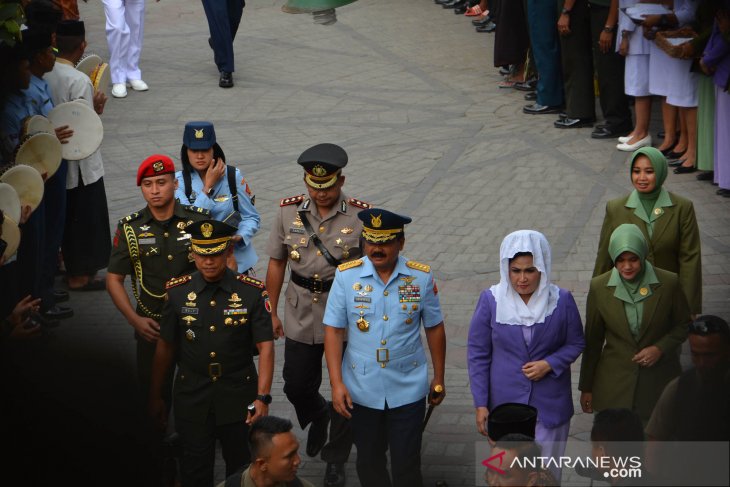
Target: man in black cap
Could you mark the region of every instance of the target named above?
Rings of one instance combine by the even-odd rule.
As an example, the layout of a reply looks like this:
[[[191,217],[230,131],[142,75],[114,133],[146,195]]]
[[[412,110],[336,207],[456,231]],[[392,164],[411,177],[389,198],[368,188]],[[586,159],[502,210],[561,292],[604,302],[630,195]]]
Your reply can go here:
[[[297,161],[304,169],[304,180],[308,194],[281,199],[280,209],[270,235],[267,251],[270,256],[265,284],[271,295],[273,327],[275,339],[286,335],[283,377],[285,382],[284,391],[295,408],[300,427],[304,429],[310,424],[306,453],[314,458],[321,450],[323,460],[328,463],[325,478],[325,487],[343,486],[345,481],[344,464],[348,459],[352,441],[348,423],[339,415],[332,412],[328,403],[319,393],[322,377],[322,358],[324,351],[324,330],[322,319],[328,294],[337,265],[362,256],[359,237],[363,227],[356,213],[369,205],[354,198],[348,198],[342,191],[345,180],[342,170],[348,162],[348,156],[342,148],[333,144],[318,144],[304,151]],[[290,280],[286,290],[285,327],[278,315],[277,307],[284,280],[287,262],[291,271]],[[329,437],[330,442],[325,445],[330,417],[332,421]]]
[[[338,266],[325,311],[325,352],[332,389],[333,408],[340,414],[351,419],[354,442],[357,448],[357,471],[362,487],[422,486],[420,450],[427,395],[429,404],[439,405],[445,396],[444,381],[446,340],[443,319],[433,275],[430,266],[399,256],[404,244],[404,226],[412,219],[381,209],[372,208],[360,212],[358,216],[363,222],[364,257]],[[428,384],[428,361],[421,342],[421,323],[424,328],[433,365],[433,379]],[[391,457],[392,481],[386,465],[386,452],[389,448]],[[343,355],[343,341],[347,335],[348,341]]]
[[[270,391],[273,378],[274,352],[268,295],[262,282],[227,268],[226,262],[233,252],[231,240],[237,228],[216,220],[204,220],[190,224],[191,246],[197,271],[168,281],[166,285],[167,295],[154,359],[149,409],[162,428],[166,427],[167,410],[162,395],[165,376],[176,359],[178,368],[174,389],[175,426],[183,442],[183,459],[181,469],[182,485],[200,487],[213,486],[216,439],[221,441],[227,477],[251,460],[247,444],[248,426],[258,418],[267,415],[271,398]],[[258,374],[253,359],[253,346],[259,351]],[[250,403],[255,409],[246,410]]]
[[[99,291],[105,289],[104,280],[95,278],[97,272],[106,267],[111,250],[111,240],[108,228],[109,217],[103,176],[104,170],[101,152],[98,150],[85,159],[63,162],[69,167],[65,180],[66,210],[62,249],[68,287],[75,291]],[[83,103],[102,115],[107,98],[102,91],[95,92],[90,78],[74,67],[82,57],[86,47],[84,22],[77,20],[59,22],[56,28],[57,57],[52,70],[43,77],[48,84],[54,105],[72,101]]]

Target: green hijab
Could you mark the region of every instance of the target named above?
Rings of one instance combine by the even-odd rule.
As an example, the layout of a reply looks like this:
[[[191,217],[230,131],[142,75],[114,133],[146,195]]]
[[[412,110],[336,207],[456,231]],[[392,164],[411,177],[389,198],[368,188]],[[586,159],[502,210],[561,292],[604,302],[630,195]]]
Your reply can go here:
[[[614,265],[608,284],[609,287],[615,287],[614,297],[624,302],[624,309],[631,333],[636,338],[639,333],[643,312],[643,301],[653,295],[651,285],[658,283],[653,267],[646,259],[648,252],[648,245],[641,230],[635,224],[622,224],[615,229],[610,238],[608,250]],[[615,266],[616,260],[625,252],[629,252],[639,257],[641,264],[641,271],[630,281],[624,279]]]
[[[634,165],[639,156],[645,156],[649,161],[654,171],[656,178],[656,187],[649,193],[640,193],[635,189],[630,196],[627,203],[636,209],[635,214],[646,223],[647,232],[651,238],[653,231],[654,221],[663,214],[663,209],[656,213],[654,208],[660,208],[664,206],[671,206],[672,203],[667,192],[663,188],[663,184],[666,179],[668,171],[668,166],[665,156],[657,149],[653,147],[642,147],[633,153],[631,157],[630,170],[630,178],[633,184],[632,174]]]

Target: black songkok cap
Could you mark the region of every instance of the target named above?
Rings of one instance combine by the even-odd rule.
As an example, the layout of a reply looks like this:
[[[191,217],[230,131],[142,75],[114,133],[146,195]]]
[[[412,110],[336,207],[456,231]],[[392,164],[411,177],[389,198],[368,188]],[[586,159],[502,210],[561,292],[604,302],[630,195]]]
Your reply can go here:
[[[64,20],[57,25],[56,33],[58,36],[81,37],[85,37],[85,25],[83,21],[77,20]]]
[[[491,410],[488,416],[488,422],[487,426],[489,438],[495,442],[499,441],[502,437],[508,434],[515,433],[523,434],[531,438],[535,438],[535,432],[537,417],[537,409],[530,405],[517,403],[504,403]]]

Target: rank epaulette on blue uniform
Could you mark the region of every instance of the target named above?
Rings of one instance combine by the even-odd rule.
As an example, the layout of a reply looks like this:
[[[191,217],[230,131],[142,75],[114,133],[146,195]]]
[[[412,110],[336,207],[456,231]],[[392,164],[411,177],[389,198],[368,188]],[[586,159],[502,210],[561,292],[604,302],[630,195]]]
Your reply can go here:
[[[349,269],[361,266],[363,264],[363,260],[361,259],[358,259],[351,261],[338,265],[338,270],[342,272]]]
[[[288,206],[293,204],[297,204],[301,203],[304,199],[304,195],[303,194],[301,195],[295,196],[282,199],[280,202],[280,207]]]
[[[206,209],[200,208],[196,206],[192,205],[183,205],[183,208],[188,211],[205,215],[206,216],[210,216],[210,211]]]
[[[171,279],[166,282],[165,288],[168,289],[175,287],[188,282],[192,279],[192,275],[188,274],[189,275],[185,275]]]
[[[407,267],[425,272],[427,273],[431,271],[431,269],[429,265],[421,263],[414,261],[407,261],[406,264]]]
[[[372,205],[368,203],[362,201],[355,198],[349,198],[348,203],[356,207],[363,209],[368,209],[372,207]]]
[[[240,281],[249,285],[256,287],[260,289],[264,289],[265,287],[264,282],[254,278],[252,278],[248,276],[243,274],[239,274],[236,278]]]
[[[140,212],[135,212],[133,213],[120,219],[119,222],[120,224],[124,224],[136,219],[140,217]]]

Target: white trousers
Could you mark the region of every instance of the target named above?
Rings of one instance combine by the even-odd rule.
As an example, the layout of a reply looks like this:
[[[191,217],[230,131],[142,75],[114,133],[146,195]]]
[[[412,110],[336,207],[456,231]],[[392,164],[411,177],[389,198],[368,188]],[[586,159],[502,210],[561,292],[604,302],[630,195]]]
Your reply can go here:
[[[106,33],[110,56],[109,64],[111,71],[112,84],[124,83],[128,80],[141,80],[141,71],[139,67],[139,62],[143,40],[145,0],[102,0],[106,17]]]

